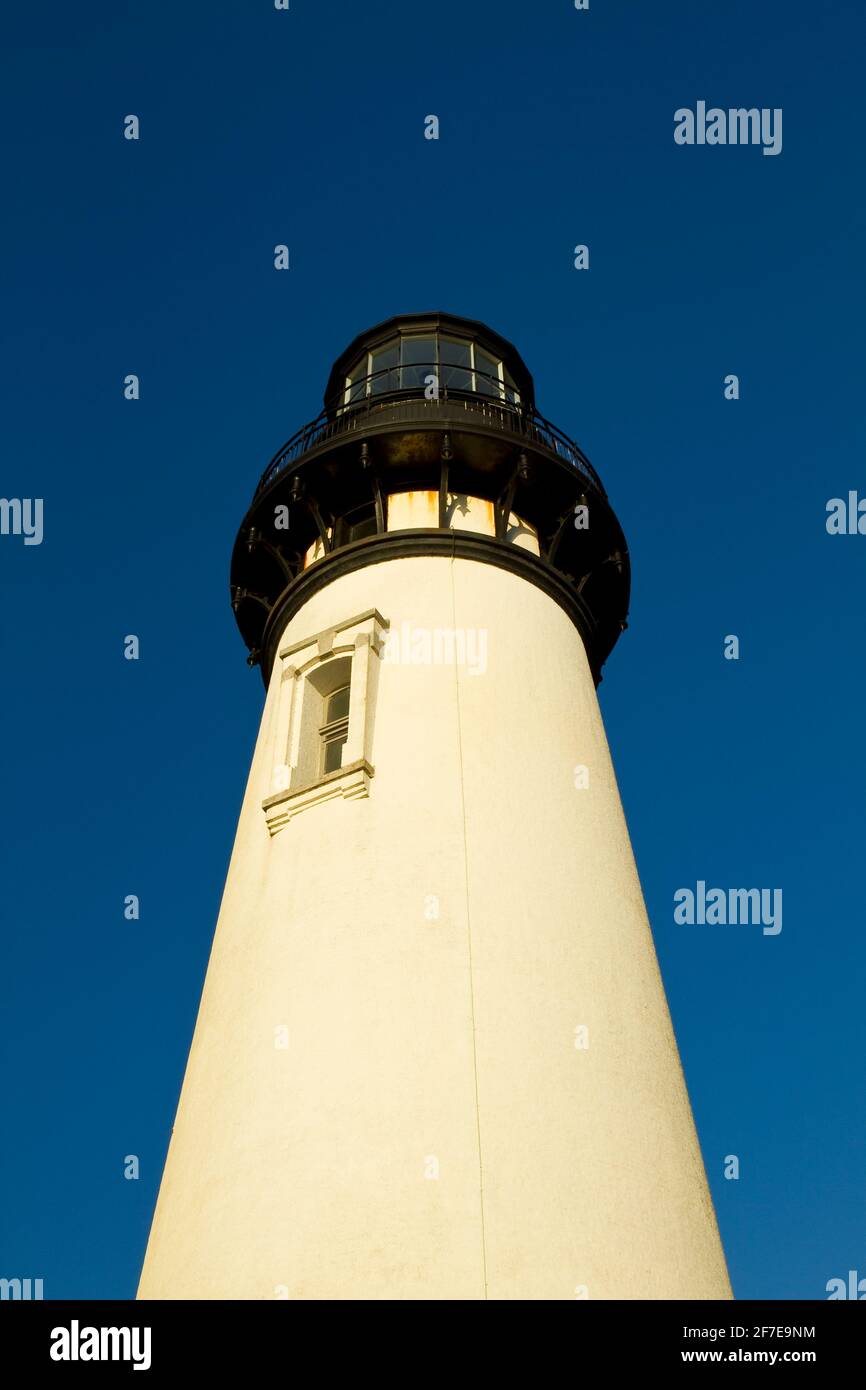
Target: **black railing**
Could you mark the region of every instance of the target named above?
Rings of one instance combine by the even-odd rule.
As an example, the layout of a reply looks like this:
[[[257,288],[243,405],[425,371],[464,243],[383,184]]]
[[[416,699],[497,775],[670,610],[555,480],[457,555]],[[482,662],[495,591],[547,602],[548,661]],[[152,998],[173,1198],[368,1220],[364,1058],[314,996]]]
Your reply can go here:
[[[418,421],[419,409],[430,412],[431,418],[444,406],[463,408],[468,415],[482,416],[486,424],[536,445],[541,445],[577,469],[604,497],[606,493],[598,476],[579,446],[530,406],[519,401],[513,388],[486,374],[459,366],[418,363],[408,366],[387,368],[354,382],[340,398],[325,408],[316,419],[302,427],[276,454],[261,477],[256,497],[289,466],[309,450],[345,435],[369,430],[372,417],[386,412],[391,421]],[[442,384],[442,375],[468,376],[484,386],[473,391]],[[413,378],[411,386],[401,384],[410,371]],[[453,418],[446,423],[453,428]]]

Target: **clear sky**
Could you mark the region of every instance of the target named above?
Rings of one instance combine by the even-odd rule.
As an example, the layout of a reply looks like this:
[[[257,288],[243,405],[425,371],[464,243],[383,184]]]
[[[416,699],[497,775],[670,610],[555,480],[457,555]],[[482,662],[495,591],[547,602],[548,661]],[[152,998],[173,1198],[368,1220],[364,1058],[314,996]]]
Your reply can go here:
[[[866,1268],[866,1138],[864,1134],[864,620],[866,536],[828,536],[826,501],[866,487],[863,410],[864,236],[862,62],[866,15],[860,0],[680,0],[517,3],[293,0],[287,14],[267,0],[70,4],[52,1],[7,10],[2,75],[4,497],[44,498],[43,544],[0,535],[3,586],[2,1101],[0,1276],[43,1277],[46,1298],[134,1296],[263,697],[228,607],[228,562],[236,529],[271,453],[318,409],[331,360],[359,330],[394,313],[441,308],[486,321],[517,345],[535,376],[539,409],[580,443],[602,476],[630,543],[634,577],[630,626],[607,665],[600,696],[737,1297],[823,1298],[828,1279]],[[674,144],[674,111],[697,104],[783,109],[783,151]],[[711,886],[782,888],[783,930],[675,924],[673,893],[700,880]],[[123,400],[125,374],[140,375],[141,400]],[[141,921],[123,919],[127,893],[141,895]],[[290,245],[291,270],[274,271],[275,244]],[[127,633],[140,636],[141,660],[122,659]],[[575,244],[590,246],[590,271],[573,269]],[[140,116],[140,141],[123,139],[123,118]],[[740,661],[723,659],[725,635],[740,637]],[[439,142],[422,138],[427,114],[440,117]],[[140,1180],[123,1179],[126,1154],[139,1155]],[[740,400],[724,400],[727,374],[740,376]],[[739,1156],[739,1181],[722,1176],[727,1154]]]

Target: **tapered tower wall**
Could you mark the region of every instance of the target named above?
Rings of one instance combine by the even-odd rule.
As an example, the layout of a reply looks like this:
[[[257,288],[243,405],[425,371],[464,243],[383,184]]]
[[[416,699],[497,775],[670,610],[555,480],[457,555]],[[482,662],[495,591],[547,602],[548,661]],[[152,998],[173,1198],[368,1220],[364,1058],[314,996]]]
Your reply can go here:
[[[420,554],[371,564],[320,587],[288,622],[273,668],[139,1291],[139,1298],[448,1299],[729,1298],[730,1286],[590,668],[581,638],[565,611],[535,584],[492,563]],[[306,806],[284,824],[269,823],[264,809],[287,754],[286,686],[293,682],[291,650],[373,609],[389,627],[391,647],[366,646],[366,791]],[[454,632],[467,660],[423,663],[423,635]],[[576,786],[577,766],[588,768],[588,787]]]

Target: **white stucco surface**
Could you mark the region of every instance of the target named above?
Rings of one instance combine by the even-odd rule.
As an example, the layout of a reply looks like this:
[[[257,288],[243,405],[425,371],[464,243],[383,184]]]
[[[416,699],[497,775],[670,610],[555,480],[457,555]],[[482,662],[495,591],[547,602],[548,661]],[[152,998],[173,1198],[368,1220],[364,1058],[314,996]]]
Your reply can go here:
[[[317,592],[286,628],[284,647],[373,608],[396,629],[455,629],[486,643],[485,669],[377,660],[368,796],[313,805],[271,836],[262,807],[283,753],[277,745],[278,661],[265,705],[139,1291],[139,1298],[322,1299],[574,1299],[730,1297],[728,1279],[656,958],[595,692],[580,637],[563,611],[535,586],[503,570],[465,559],[415,557],[371,565]],[[574,768],[588,767],[589,787],[576,788]]]

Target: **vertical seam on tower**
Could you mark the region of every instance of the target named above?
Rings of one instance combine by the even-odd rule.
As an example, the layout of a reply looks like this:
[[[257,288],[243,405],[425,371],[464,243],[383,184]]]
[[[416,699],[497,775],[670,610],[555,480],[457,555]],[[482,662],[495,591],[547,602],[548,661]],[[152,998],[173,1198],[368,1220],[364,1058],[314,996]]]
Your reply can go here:
[[[482,1150],[481,1139],[474,991],[468,861],[468,843],[467,834],[459,682],[459,666],[456,659],[456,601],[454,577],[455,554],[452,548],[450,571],[452,598],[452,619],[454,634],[455,668],[455,685],[461,813],[463,832],[464,874],[466,901],[467,942],[472,1041],[473,1071],[475,1099],[476,1130],[478,1154],[482,1267],[484,1287],[484,1299],[488,1299]]]

